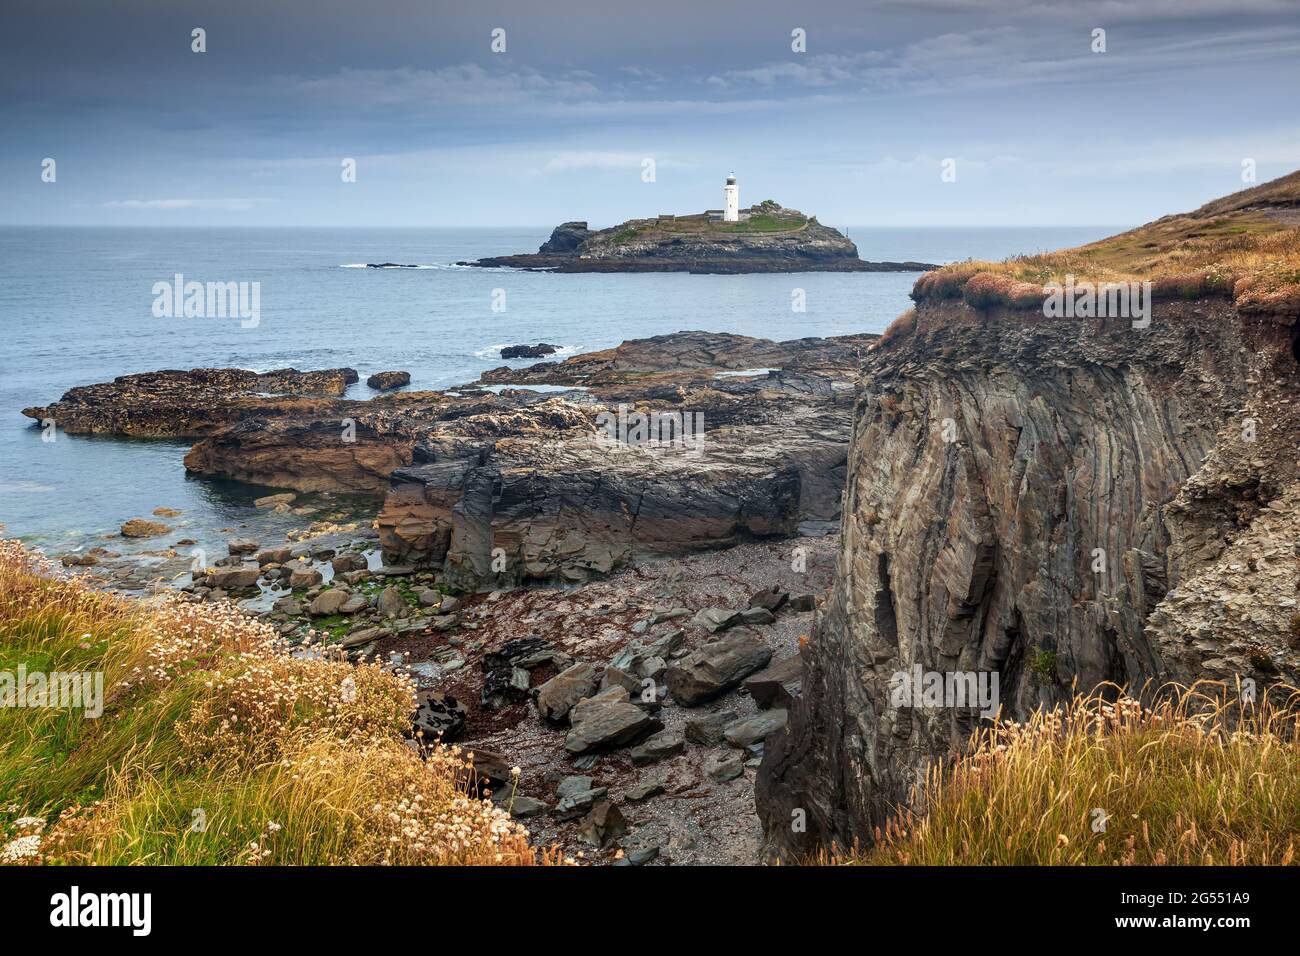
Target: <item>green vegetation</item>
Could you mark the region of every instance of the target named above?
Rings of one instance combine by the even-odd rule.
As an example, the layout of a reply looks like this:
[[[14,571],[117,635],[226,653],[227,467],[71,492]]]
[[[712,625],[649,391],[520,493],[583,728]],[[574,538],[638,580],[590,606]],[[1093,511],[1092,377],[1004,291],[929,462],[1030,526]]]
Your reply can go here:
[[[821,855],[817,863],[863,865],[1295,865],[1300,844],[1300,743],[1296,719],[1300,694],[1292,688],[1274,688],[1274,695],[1257,703],[1245,702],[1222,686],[1205,684],[1186,689],[1167,688],[1172,694],[1150,708],[1126,697],[1109,703],[1101,695],[1077,699],[1065,709],[1039,710],[1024,724],[1007,723],[975,732],[966,757],[931,770],[912,805],[927,809],[900,813],[877,833],[874,848],[846,855]]]
[[[999,304],[1019,309],[1041,306],[1044,284],[1064,282],[1069,275],[1079,281],[1108,282],[1151,280],[1155,299],[1231,298],[1243,312],[1300,314],[1300,176],[1299,172],[1231,195],[1186,214],[1168,216],[1116,236],[1075,248],[993,262],[968,260],[928,273],[918,280],[913,291],[914,300],[962,298],[975,308]]]
[[[0,542],[0,657],[4,670],[103,674],[103,716],[87,718],[79,708],[0,707],[0,862],[19,864],[530,864],[540,861],[522,828],[473,790],[473,770],[455,748],[426,745],[423,759],[403,743],[414,706],[411,684],[378,666],[354,666],[341,658],[292,656],[270,628],[227,604],[195,604],[173,599],[146,604],[91,590],[74,581],[55,579],[53,570],[10,541]]]

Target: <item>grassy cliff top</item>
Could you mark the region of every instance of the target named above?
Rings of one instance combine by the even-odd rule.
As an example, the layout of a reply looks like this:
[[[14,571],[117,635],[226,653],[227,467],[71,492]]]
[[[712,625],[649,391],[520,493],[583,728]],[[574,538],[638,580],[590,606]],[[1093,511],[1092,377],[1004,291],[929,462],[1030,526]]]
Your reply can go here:
[[[707,213],[698,213],[666,218],[661,217],[632,220],[599,232],[600,237],[616,243],[621,242],[682,238],[693,239],[707,239],[741,235],[762,235],[795,234],[804,230],[816,219],[796,210],[783,207],[773,201],[769,200],[747,209],[748,217],[740,222],[712,221]]]
[[[1157,298],[1232,297],[1244,310],[1288,314],[1300,313],[1300,171],[1219,199],[1188,213],[1169,216],[1094,243],[1049,253],[1016,257],[999,262],[969,261],[954,263],[920,278],[914,288],[913,299],[971,298],[965,289],[972,278],[981,274],[972,304],[1026,305],[1041,302],[1041,286],[1074,276],[1077,281],[1112,282],[1151,280]]]

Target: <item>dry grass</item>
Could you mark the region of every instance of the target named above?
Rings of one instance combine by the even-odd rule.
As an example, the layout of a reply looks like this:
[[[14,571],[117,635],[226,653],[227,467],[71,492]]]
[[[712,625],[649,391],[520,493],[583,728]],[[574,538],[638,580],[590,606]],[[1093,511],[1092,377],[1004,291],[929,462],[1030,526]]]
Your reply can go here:
[[[1254,706],[1225,698],[1223,685],[1197,684],[1146,708],[1128,697],[1110,704],[1100,696],[1081,697],[1064,710],[1039,710],[1024,725],[1007,722],[975,733],[968,757],[932,769],[916,798],[917,812],[903,811],[890,821],[870,851],[819,858],[820,863],[884,865],[1295,865],[1300,847],[1300,747],[1296,719],[1300,695],[1289,688]]]
[[[1065,282],[1068,276],[1092,282],[1123,282],[1152,280],[1155,299],[1231,297],[1241,311],[1290,316],[1300,315],[1300,176],[1299,172],[1215,201],[1191,213],[1167,217],[1095,243],[1050,253],[1017,257],[1000,262],[970,261],[955,263],[920,277],[913,289],[914,300],[964,298],[971,306],[1005,305],[1016,309],[1041,306],[1043,284]]]
[[[555,854],[535,852],[524,829],[475,791],[472,769],[455,747],[427,746],[424,759],[401,741],[414,707],[410,683],[376,666],[355,667],[341,660],[292,656],[271,629],[228,605],[197,605],[168,600],[148,605],[89,590],[24,551],[17,542],[0,542],[0,671],[103,672],[106,703],[102,717],[87,720],[78,709],[0,707],[0,861],[9,863],[156,864],[529,864],[558,861]]]

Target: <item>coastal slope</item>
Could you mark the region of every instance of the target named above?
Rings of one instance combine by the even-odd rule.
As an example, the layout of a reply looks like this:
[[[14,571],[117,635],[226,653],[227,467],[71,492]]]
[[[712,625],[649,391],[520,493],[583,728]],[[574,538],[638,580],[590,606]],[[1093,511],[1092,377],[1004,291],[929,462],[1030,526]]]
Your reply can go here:
[[[802,693],[791,710],[788,732],[770,740],[755,791],[770,852],[791,860],[824,846],[866,846],[938,762],[958,755],[981,719],[976,707],[897,706],[892,691],[899,673],[988,673],[999,678],[1001,717],[1018,721],[1110,681],[1137,695],[1165,683],[1210,680],[1266,688],[1300,678],[1300,455],[1300,300],[1294,292],[1300,233],[1293,225],[1295,175],[1276,184],[1082,248],[999,263],[963,263],[920,278],[913,294],[917,307],[900,318],[869,355],[855,412],[836,582],[803,654]],[[1043,282],[1071,274],[1082,280],[1150,279],[1155,301],[1147,327],[1125,318],[1045,318]],[[793,831],[792,813],[808,825]]]

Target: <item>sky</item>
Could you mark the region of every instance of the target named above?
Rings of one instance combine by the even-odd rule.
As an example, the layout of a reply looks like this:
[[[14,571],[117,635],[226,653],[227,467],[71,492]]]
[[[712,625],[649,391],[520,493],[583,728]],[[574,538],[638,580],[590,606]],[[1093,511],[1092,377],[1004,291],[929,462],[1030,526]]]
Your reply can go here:
[[[578,218],[600,227],[634,217],[720,208],[725,175],[736,172],[742,206],[771,198],[839,226],[1133,225],[1241,189],[1247,160],[1261,183],[1300,166],[1300,0],[799,0],[422,0],[102,0],[4,0],[0,34],[0,224],[310,226],[546,226]],[[194,52],[193,30],[202,28],[207,50]],[[347,160],[355,161],[355,182],[343,181]]]

